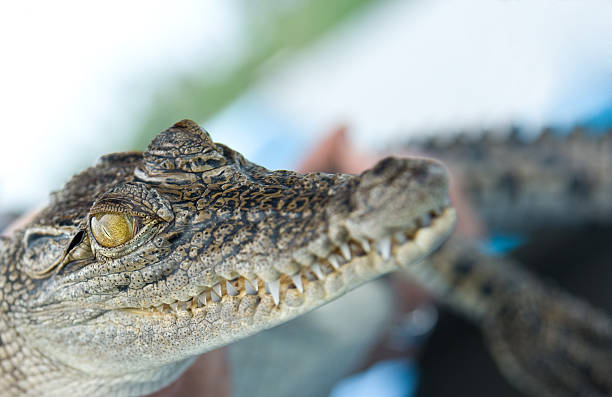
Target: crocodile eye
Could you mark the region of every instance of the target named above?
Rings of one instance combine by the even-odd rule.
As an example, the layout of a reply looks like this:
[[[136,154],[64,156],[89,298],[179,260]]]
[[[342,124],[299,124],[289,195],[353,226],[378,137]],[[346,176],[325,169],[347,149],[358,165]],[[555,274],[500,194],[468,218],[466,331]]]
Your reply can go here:
[[[95,239],[101,246],[109,248],[116,247],[128,241],[134,237],[136,233],[136,223],[134,217],[126,214],[110,213],[103,213],[92,216],[91,221],[91,231]]]

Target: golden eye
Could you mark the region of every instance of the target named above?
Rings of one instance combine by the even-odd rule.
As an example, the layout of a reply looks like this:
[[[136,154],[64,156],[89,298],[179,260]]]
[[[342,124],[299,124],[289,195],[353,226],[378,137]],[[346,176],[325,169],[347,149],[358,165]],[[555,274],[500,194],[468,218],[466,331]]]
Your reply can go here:
[[[136,223],[134,217],[126,214],[110,213],[103,213],[92,216],[91,220],[91,230],[95,239],[101,246],[109,248],[118,246],[128,241],[134,237],[136,233]]]

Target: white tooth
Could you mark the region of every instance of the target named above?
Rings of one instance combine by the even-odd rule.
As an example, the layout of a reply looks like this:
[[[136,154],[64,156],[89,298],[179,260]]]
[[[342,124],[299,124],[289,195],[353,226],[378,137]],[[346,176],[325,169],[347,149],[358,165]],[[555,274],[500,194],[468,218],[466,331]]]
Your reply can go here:
[[[350,260],[351,258],[351,254],[350,249],[348,243],[344,243],[340,245],[340,250],[342,254],[346,260]]]
[[[211,301],[214,302],[219,302],[221,301],[221,297],[214,292],[216,291],[211,291]]]
[[[187,310],[187,302],[180,302],[179,304],[179,308],[182,310]]]
[[[234,286],[228,281],[226,281],[226,288],[228,295],[233,296],[239,295],[238,294],[238,292]]]
[[[160,312],[164,311],[163,310],[163,304],[159,304],[161,305],[155,306],[155,309]]]
[[[202,294],[198,296],[198,307],[201,307],[206,305],[206,295],[207,294],[203,293]]]
[[[291,278],[294,284],[300,293],[303,293],[303,289],[302,278],[300,273],[297,273],[293,275],[292,274]]]
[[[324,278],[324,275],[318,263],[314,263],[311,267],[312,270],[320,281],[321,280]]]
[[[377,242],[376,243],[376,248],[382,258],[386,260],[389,259],[391,250],[391,237],[387,236],[382,238]]]
[[[394,233],[394,237],[396,241],[400,244],[404,244],[407,240],[407,239],[403,231],[398,231]]]
[[[170,306],[173,311],[177,311],[178,307],[178,306],[177,302],[173,302],[175,303],[170,304]]]
[[[252,295],[256,295],[258,290],[258,284],[257,279],[256,279],[252,281],[245,279],[244,283],[245,289],[247,294]]]
[[[218,283],[213,286],[213,291],[220,299],[222,296],[222,292],[221,285]]]
[[[361,245],[363,249],[366,253],[370,251],[371,247],[369,241],[365,238],[356,238],[356,241]]]
[[[280,299],[280,279],[277,280],[269,282],[266,283],[266,288],[267,290],[272,296],[276,305],[278,306]]]
[[[328,260],[332,266],[333,266],[335,270],[338,270],[339,268],[339,263],[335,255],[330,255],[330,256],[328,259]]]

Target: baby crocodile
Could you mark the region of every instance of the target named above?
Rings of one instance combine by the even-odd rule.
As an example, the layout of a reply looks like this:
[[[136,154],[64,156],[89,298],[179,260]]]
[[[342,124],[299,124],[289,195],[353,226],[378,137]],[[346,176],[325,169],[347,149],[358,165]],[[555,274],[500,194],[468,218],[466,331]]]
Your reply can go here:
[[[521,390],[536,397],[612,396],[612,321],[608,315],[556,288],[545,284],[510,260],[486,256],[472,244],[455,235],[440,251],[411,274],[443,301],[468,316],[483,329],[487,341],[501,371]],[[530,140],[515,131],[507,136],[485,134],[479,137],[460,136],[449,139],[434,138],[411,146],[446,163],[488,229],[494,232],[532,234],[557,229],[583,227],[592,223],[608,224],[612,223],[612,130],[604,133],[577,128],[566,136],[547,129]]]
[[[453,229],[455,216],[447,198],[448,180],[444,167],[433,160],[387,158],[360,175],[303,174],[287,171],[271,171],[247,161],[240,154],[214,141],[192,121],[182,120],[156,137],[144,153],[132,152],[106,155],[94,166],[73,177],[60,191],[53,193],[49,204],[26,226],[0,241],[0,387],[1,395],[139,395],[156,391],[176,379],[200,354],[274,326],[309,311],[386,272],[415,265],[441,244]]]

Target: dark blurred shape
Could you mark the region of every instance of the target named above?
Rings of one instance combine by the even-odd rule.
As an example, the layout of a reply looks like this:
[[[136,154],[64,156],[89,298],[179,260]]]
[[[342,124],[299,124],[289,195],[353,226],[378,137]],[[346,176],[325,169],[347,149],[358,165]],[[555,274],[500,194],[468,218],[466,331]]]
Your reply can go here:
[[[612,250],[610,246],[610,238],[612,234],[612,225],[602,225],[593,224],[578,228],[566,228],[562,230],[539,230],[529,237],[528,243],[515,250],[510,256],[522,263],[544,280],[557,285],[608,313],[612,313],[612,273],[609,268],[612,261]],[[481,334],[477,327],[446,309],[442,309],[439,322],[423,352],[421,363],[421,377],[418,397],[457,396],[485,396],[516,397],[524,395],[515,389],[503,378],[486,348]]]

